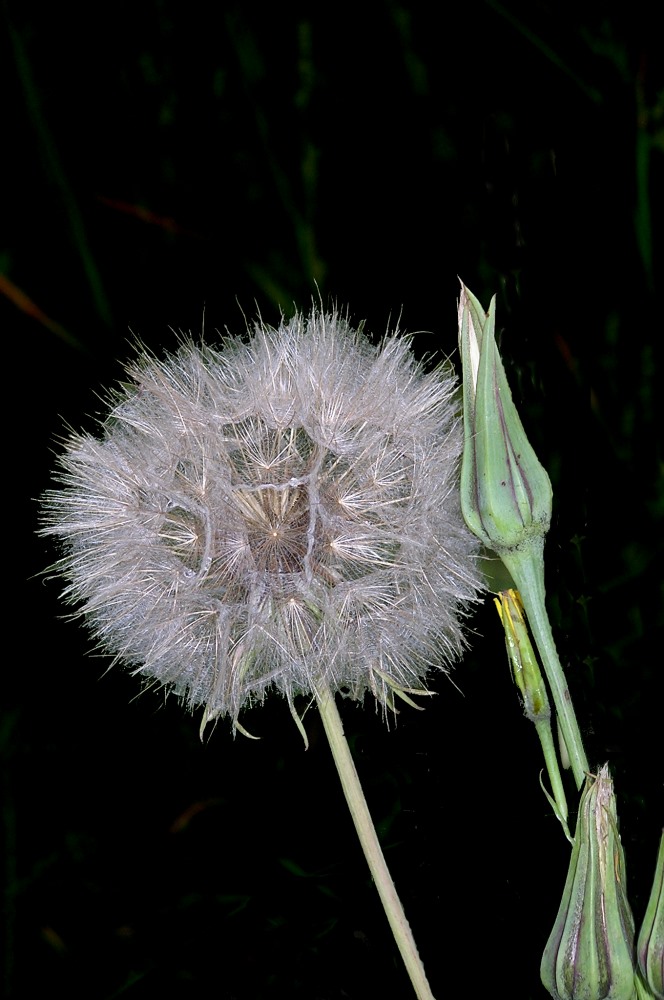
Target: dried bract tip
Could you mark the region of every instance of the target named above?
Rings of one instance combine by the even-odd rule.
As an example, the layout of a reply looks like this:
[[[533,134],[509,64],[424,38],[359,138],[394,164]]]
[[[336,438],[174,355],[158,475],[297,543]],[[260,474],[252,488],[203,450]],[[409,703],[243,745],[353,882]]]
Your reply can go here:
[[[448,665],[464,646],[460,620],[479,589],[475,541],[464,526],[458,495],[458,469],[463,437],[454,404],[454,378],[441,370],[425,373],[412,356],[407,338],[389,335],[378,348],[340,316],[313,311],[272,328],[258,323],[249,339],[228,339],[217,349],[188,342],[161,361],[145,353],[128,368],[131,382],[114,395],[100,437],[72,434],[59,461],[59,488],[45,495],[43,533],[59,538],[65,553],[55,568],[67,581],[65,599],[79,606],[101,647],[138,674],[182,696],[191,707],[203,705],[205,722],[227,714],[237,724],[239,710],[277,688],[292,704],[295,694],[312,694],[317,679],[358,700],[367,689],[388,705],[395,691],[421,687],[430,668]]]

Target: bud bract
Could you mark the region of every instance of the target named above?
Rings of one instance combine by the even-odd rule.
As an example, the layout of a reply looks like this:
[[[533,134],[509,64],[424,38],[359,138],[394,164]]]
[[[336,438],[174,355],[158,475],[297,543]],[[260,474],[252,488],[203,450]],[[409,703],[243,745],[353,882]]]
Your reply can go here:
[[[641,929],[638,936],[637,953],[640,972],[652,995],[658,1000],[664,1000],[664,830],[660,842],[655,874],[650,897]]]
[[[487,313],[469,290],[462,285],[458,314],[460,350],[463,364],[464,424],[465,443],[461,479],[462,510],[467,524],[486,546],[500,554],[521,546],[535,537],[540,544],[550,524],[552,491],[549,478],[530,445],[513,401],[503,365],[495,341],[495,296]]]
[[[634,925],[626,894],[624,855],[618,831],[615,798],[612,781],[606,764],[596,776],[588,776],[582,795],[568,874],[558,914],[541,962],[541,981],[555,1000],[633,1000],[636,996],[633,950]]]

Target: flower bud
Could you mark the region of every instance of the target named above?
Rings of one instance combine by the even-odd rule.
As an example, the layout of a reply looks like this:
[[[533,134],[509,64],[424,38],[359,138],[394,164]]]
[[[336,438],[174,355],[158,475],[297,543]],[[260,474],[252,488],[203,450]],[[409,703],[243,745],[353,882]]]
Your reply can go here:
[[[555,1000],[632,1000],[636,997],[633,958],[634,923],[627,899],[624,856],[618,832],[616,807],[612,781],[606,764],[595,777],[588,776],[582,795],[569,870],[558,914],[541,962],[541,981]]]
[[[643,979],[656,1000],[664,1000],[664,830],[660,842],[654,880],[650,897],[638,938],[637,947],[638,964]]]
[[[507,650],[513,677],[523,699],[524,711],[527,718],[534,723],[550,720],[551,713],[546,689],[528,633],[521,598],[518,592],[512,589],[500,592],[499,597],[494,599],[505,633]]]
[[[501,359],[495,341],[495,296],[487,313],[468,289],[462,285],[459,307],[459,338],[463,367],[464,423],[465,442],[461,478],[462,509],[467,524],[486,546],[500,554],[521,546],[534,537],[540,542],[550,525],[552,491],[549,478],[530,445],[513,401]]]

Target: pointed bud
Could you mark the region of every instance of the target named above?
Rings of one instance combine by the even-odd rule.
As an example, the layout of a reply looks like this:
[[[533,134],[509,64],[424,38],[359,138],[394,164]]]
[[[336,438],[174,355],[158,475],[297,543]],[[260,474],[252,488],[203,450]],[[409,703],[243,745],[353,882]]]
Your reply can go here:
[[[660,842],[654,880],[644,920],[638,937],[637,952],[639,968],[644,981],[656,1000],[664,1000],[664,830]]]
[[[521,597],[515,589],[500,591],[499,598],[493,598],[504,628],[508,655],[514,679],[523,699],[524,710],[527,718],[534,723],[545,720],[550,720],[551,713],[546,689],[528,633]]]
[[[546,946],[541,965],[541,981],[555,1000],[632,1000],[636,997],[633,958],[634,925],[626,894],[624,856],[618,832],[616,807],[612,781],[606,764],[595,777],[589,776],[582,794],[569,871],[556,921]]]
[[[535,537],[539,545],[550,524],[552,491],[549,478],[530,445],[513,401],[501,359],[495,341],[495,296],[487,313],[468,289],[462,285],[458,311],[460,349],[463,367],[464,421],[465,444],[461,480],[462,509],[467,525],[485,545],[499,553],[515,549]]]

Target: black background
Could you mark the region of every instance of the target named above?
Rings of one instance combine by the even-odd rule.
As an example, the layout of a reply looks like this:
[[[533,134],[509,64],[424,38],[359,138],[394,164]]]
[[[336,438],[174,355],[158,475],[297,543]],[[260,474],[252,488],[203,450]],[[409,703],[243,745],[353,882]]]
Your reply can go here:
[[[232,736],[224,723],[201,745],[197,720],[153,693],[138,697],[136,680],[92,657],[83,628],[62,620],[57,583],[37,576],[55,553],[33,533],[63,424],[92,429],[100,390],[120,378],[132,331],[156,351],[174,346],[176,330],[240,333],[258,311],[268,322],[319,299],[343,305],[377,337],[396,322],[416,334],[416,351],[455,356],[457,275],[486,303],[497,292],[501,349],[526,428],[554,483],[554,518],[546,550],[549,610],[593,767],[611,760],[636,922],[645,908],[662,820],[661,456],[658,452],[664,127],[661,52],[644,4],[489,2],[447,6],[392,0],[350,4],[183,4],[153,1],[115,5],[4,4],[0,61],[3,107],[0,315],[5,343],[5,593],[7,598],[2,696],[5,993],[9,996],[125,997],[313,998],[407,997],[412,994],[356,841],[315,710],[304,719],[312,743],[306,754],[284,702],[274,699],[242,720],[260,742]],[[561,894],[569,851],[538,784],[540,749],[510,679],[497,618],[489,600],[474,619],[471,650],[423,713],[405,708],[389,731],[372,705],[339,704],[360,774],[435,994],[543,999],[538,964]]]

